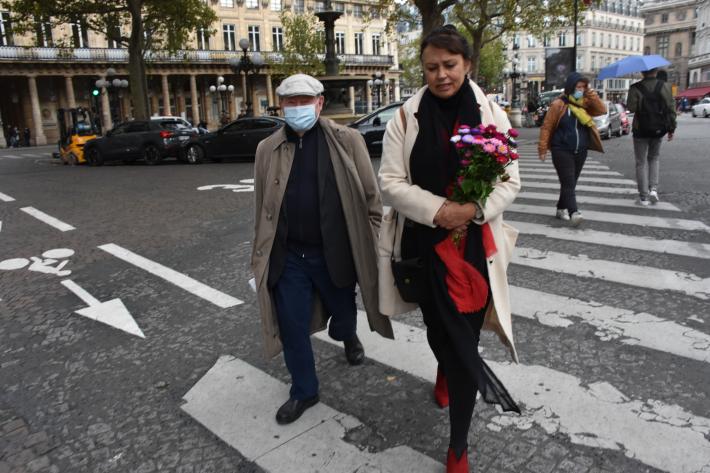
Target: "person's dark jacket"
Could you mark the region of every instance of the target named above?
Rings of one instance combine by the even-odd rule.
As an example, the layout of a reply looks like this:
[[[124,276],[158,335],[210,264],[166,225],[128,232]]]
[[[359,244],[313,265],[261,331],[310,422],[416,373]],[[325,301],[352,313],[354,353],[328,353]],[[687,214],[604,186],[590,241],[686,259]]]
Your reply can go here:
[[[632,131],[638,134],[640,128],[639,113],[642,112],[641,105],[643,94],[637,87],[642,87],[652,94],[659,80],[655,77],[645,78],[641,81],[634,84],[630,87],[627,100],[627,107],[630,112],[634,113],[634,118],[632,126]],[[669,120],[669,133],[674,133],[677,126],[675,107],[675,103],[670,85],[664,82],[660,92],[667,109]]]

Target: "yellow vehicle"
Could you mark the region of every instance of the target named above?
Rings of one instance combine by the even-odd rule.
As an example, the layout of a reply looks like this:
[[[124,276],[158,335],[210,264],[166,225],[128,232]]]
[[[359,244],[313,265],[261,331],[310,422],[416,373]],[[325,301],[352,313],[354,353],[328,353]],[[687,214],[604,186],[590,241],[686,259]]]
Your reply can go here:
[[[97,130],[93,123],[91,114],[88,109],[82,108],[76,108],[66,109],[60,108],[57,112],[57,120],[60,131],[60,139],[58,143],[58,152],[52,153],[54,157],[62,160],[64,164],[72,164],[72,165],[85,163],[83,150],[86,143],[91,140],[97,138]]]

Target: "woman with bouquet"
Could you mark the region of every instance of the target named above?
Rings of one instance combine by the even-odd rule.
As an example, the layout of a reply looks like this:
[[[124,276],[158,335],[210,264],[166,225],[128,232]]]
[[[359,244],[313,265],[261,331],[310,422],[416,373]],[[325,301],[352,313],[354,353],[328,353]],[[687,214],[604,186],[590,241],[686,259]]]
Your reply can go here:
[[[502,214],[519,193],[520,183],[513,131],[505,114],[496,104],[489,102],[481,89],[466,77],[470,67],[470,49],[466,39],[450,25],[433,30],[422,42],[420,56],[427,85],[405,103],[388,125],[384,140],[379,178],[384,204],[393,207],[383,220],[379,237],[380,312],[392,316],[420,307],[427,329],[428,342],[439,364],[434,395],[439,406],[450,406],[450,446],[447,458],[447,473],[468,473],[467,439],[477,391],[486,402],[500,404],[503,411],[520,411],[502,384],[479,356],[478,345],[481,328],[494,330],[517,361],[513,340],[506,270],[518,232],[502,222]]]

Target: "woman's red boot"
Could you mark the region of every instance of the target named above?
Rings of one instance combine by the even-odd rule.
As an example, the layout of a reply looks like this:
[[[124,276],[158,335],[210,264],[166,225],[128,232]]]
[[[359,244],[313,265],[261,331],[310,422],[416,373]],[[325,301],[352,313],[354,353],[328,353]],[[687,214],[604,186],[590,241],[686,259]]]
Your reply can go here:
[[[446,378],[444,374],[440,368],[438,368],[437,373],[436,382],[434,390],[434,395],[436,403],[442,408],[449,406],[449,400],[448,387]]]
[[[467,455],[467,450],[464,450],[460,458],[457,459],[454,450],[451,448],[449,448],[447,458],[447,462],[446,473],[469,473],[469,465]]]

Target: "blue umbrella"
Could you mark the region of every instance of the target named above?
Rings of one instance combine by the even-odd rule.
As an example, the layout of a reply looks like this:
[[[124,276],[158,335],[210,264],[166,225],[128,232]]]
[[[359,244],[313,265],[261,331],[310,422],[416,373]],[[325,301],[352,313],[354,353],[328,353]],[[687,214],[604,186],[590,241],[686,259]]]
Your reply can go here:
[[[630,56],[622,59],[602,68],[597,79],[602,80],[610,78],[615,78],[664,66],[670,65],[669,61],[659,55],[645,55],[641,56]]]

